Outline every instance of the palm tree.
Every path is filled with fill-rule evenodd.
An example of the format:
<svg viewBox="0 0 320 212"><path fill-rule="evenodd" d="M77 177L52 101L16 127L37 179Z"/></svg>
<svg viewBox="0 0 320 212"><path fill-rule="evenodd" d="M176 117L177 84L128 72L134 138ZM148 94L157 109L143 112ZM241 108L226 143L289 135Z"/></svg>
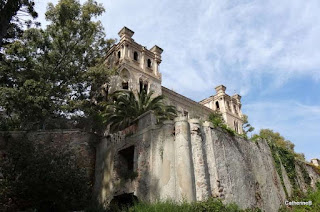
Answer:
<svg viewBox="0 0 320 212"><path fill-rule="evenodd" d="M148 111L153 111L157 119L158 123L164 120L172 119L177 116L176 108L173 106L165 105L164 101L164 96L160 95L152 99L153 92L151 91L147 94L144 90L136 95L131 91L117 91L112 94L113 101L110 101L104 104L105 110L101 114L104 119L106 124L110 124L110 130L113 131L121 130L127 127L138 117L144 113Z"/></svg>

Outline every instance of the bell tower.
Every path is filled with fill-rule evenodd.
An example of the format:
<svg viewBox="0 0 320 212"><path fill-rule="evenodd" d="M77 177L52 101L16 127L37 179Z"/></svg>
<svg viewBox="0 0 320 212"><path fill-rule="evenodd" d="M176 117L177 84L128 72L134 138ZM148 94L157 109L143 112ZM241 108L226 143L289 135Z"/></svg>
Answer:
<svg viewBox="0 0 320 212"><path fill-rule="evenodd" d="M107 52L106 65L110 68L115 68L119 75L114 77L111 81L110 92L114 92L116 90L121 90L121 89L134 91L135 92L140 92L144 90L148 92L152 90L156 95L161 95L161 74L159 70L159 66L161 62L161 55L163 51L160 47L156 46L156 45L149 49L135 42L132 38L134 32L126 27L123 27L119 32L120 41L116 44Z"/></svg>

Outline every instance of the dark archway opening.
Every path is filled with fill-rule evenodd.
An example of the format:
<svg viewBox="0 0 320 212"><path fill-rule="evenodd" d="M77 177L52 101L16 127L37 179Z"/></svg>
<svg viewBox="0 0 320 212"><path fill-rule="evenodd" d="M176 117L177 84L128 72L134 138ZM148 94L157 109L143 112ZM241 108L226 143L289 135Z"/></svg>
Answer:
<svg viewBox="0 0 320 212"><path fill-rule="evenodd" d="M146 82L143 86L144 91L147 93L148 93L148 83Z"/></svg>
<svg viewBox="0 0 320 212"><path fill-rule="evenodd" d="M219 108L220 110L219 103L217 100L216 102L215 105L216 103L216 107L219 111Z"/></svg>
<svg viewBox="0 0 320 212"><path fill-rule="evenodd" d="M120 195L114 196L114 197L111 201L109 207L111 211L122 211L127 208L131 207L136 203L138 202L138 198L132 193L125 193Z"/></svg>
<svg viewBox="0 0 320 212"><path fill-rule="evenodd" d="M149 59L148 58L147 63L148 68L151 68L151 60Z"/></svg>
<svg viewBox="0 0 320 212"><path fill-rule="evenodd" d="M139 81L140 93L143 91L143 81L141 80Z"/></svg>
<svg viewBox="0 0 320 212"><path fill-rule="evenodd" d="M128 82L123 82L122 85L122 89L128 90L129 88Z"/></svg>
<svg viewBox="0 0 320 212"><path fill-rule="evenodd" d="M136 52L134 52L134 60L137 61L138 61L138 53Z"/></svg>
<svg viewBox="0 0 320 212"><path fill-rule="evenodd" d="M126 171L129 172L133 172L134 166L134 146L130 146L130 147L124 149L120 151L119 152L121 167L122 168Z"/></svg>

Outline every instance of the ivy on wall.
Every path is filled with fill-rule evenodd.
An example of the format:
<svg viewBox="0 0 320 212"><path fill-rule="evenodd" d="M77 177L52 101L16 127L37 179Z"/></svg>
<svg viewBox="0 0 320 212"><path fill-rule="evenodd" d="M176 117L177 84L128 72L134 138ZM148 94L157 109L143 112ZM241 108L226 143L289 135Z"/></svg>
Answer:
<svg viewBox="0 0 320 212"><path fill-rule="evenodd" d="M297 194L301 192L297 183L297 178L298 178L296 170L296 165L299 166L300 170L301 170L304 182L305 183L306 183L309 187L311 183L311 179L303 163L303 162L297 160L296 161L294 152L291 151L283 147L278 146L272 142L268 141L272 154L272 155L277 172L278 173L285 192L287 197L288 197L288 192L285 187L281 169L281 163L287 173L287 174L293 189L293 195L299 195Z"/></svg>

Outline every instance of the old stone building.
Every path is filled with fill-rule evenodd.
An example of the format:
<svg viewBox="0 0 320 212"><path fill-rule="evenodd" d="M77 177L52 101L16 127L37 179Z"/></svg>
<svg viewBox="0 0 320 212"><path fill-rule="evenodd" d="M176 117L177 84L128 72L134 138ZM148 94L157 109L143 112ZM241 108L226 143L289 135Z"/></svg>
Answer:
<svg viewBox="0 0 320 212"><path fill-rule="evenodd" d="M116 67L119 72L118 76L114 77L110 85L110 92L121 89L139 92L143 89L147 91L154 91L156 95L164 95L168 104L176 106L179 112L179 117L158 124L152 111L144 113L133 122L131 126L114 134L107 134L96 146L94 196L101 203L107 205L114 201L127 200L130 196L144 201L154 202L169 199L177 202L186 201L201 201L212 197L221 199L225 203L236 203L242 208L249 208L258 207L265 211L277 211L281 205L292 195L293 185L289 179L287 171L280 162L282 180L275 165L270 148L266 140L251 142L237 135L231 135L219 128L215 128L207 119L209 114L214 111L220 111L228 125L242 134L241 104L239 95L230 96L225 93L226 87L222 85L216 87L216 94L198 102L192 100L171 90L161 86L161 75L159 71L162 49L155 45L149 50L138 44L132 38L134 32L125 27L119 32L120 38L119 43L113 46L108 53L106 64L110 67ZM295 163L297 175L294 181L298 182L299 188L304 191L309 186L315 188L320 177L311 165L303 163ZM309 181L303 173L307 173Z"/></svg>
<svg viewBox="0 0 320 212"><path fill-rule="evenodd" d="M225 121L230 128L241 134L243 132L242 127L241 96L237 94L230 96L225 93L226 87L222 85L216 87L216 94L205 99L199 102L194 101L163 86L161 86L162 77L159 68L161 60L162 49L156 45L149 49L135 42L132 38L134 32L125 27L119 31L120 41L109 50L107 54L106 63L109 68L116 68L119 74L118 76L113 78L108 92L113 92L120 89L131 90L135 92L139 92L143 89L148 92L151 90L156 94L153 95L165 95L167 104L176 106L179 116L185 116L189 118L199 118L204 121L208 119L208 115L214 111L220 111Z"/></svg>
<svg viewBox="0 0 320 212"><path fill-rule="evenodd" d="M277 211L281 205L291 196L294 186L289 179L286 169L281 165L283 182L275 166L270 148L266 140L260 140L256 143L244 139L238 136L232 136L219 129L213 127L211 123L206 121L202 123L199 119L189 119L185 117L178 117L173 121L165 121L161 124L157 124L156 119L151 110L137 118L137 121L129 131L124 130L107 136L100 141L96 147L94 196L100 202L106 205L114 201L127 201L130 197L134 197L141 201L152 202L170 200L178 202L185 201L202 201L212 197L221 199L225 203L235 203L242 208L249 208L258 207L267 212ZM309 186L316 188L316 182L320 181L320 177L311 165L304 163L296 163L295 166L297 175L295 180L302 191L306 191ZM304 173L309 176L310 181L306 180Z"/></svg>

